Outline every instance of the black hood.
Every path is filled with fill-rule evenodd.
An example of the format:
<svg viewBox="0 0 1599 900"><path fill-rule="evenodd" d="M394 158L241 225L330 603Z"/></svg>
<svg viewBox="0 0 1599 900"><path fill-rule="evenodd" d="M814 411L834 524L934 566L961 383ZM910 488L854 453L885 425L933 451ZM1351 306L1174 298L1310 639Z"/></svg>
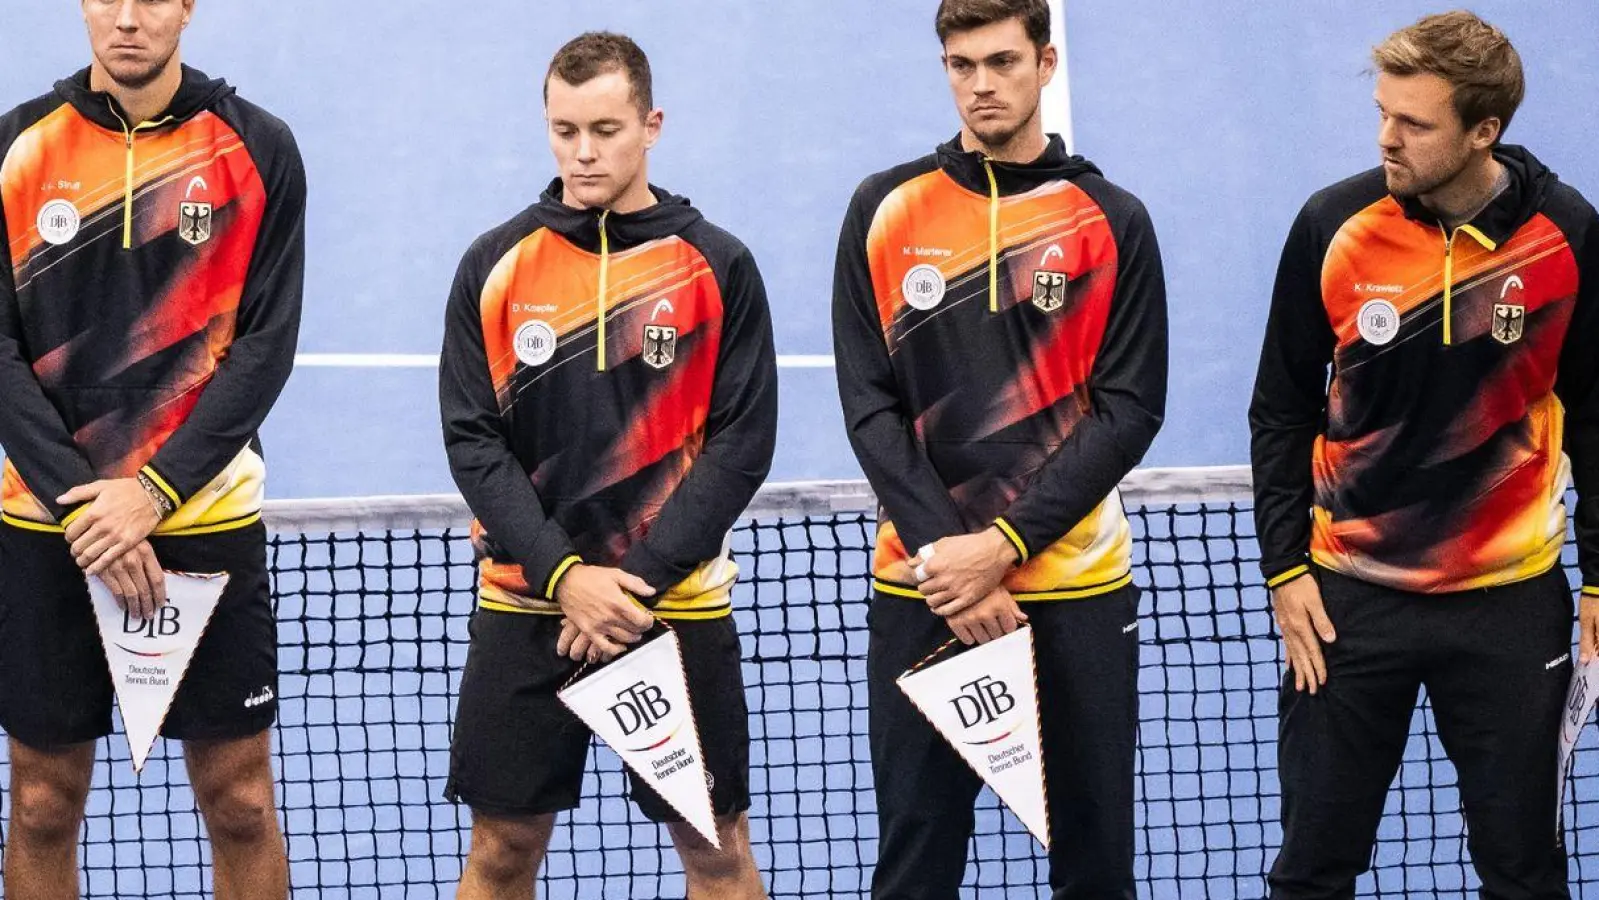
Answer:
<svg viewBox="0 0 1599 900"><path fill-rule="evenodd" d="M86 118L100 127L119 132L138 123L128 121L129 117L111 94L90 90L90 70L86 68L55 84L54 91ZM210 78L202 72L185 65L182 69L182 80L178 91L165 111L149 120L155 122L171 119L164 125L177 125L211 107L221 99L232 94L235 90L223 80Z"/></svg>
<svg viewBox="0 0 1599 900"><path fill-rule="evenodd" d="M1042 154L1030 163L991 162L1000 195L1012 195L1029 191L1046 182L1072 178L1085 174L1102 174L1094 164L1083 157L1069 153L1060 135L1050 135L1048 144ZM940 167L963 187L984 195L989 194L990 188L980 152L964 150L958 133L955 138L937 148L937 157Z"/></svg>
<svg viewBox="0 0 1599 900"><path fill-rule="evenodd" d="M1523 146L1501 145L1493 149L1494 157L1505 166L1510 177L1510 185L1469 223L1496 244L1503 244L1543 208L1559 178ZM1430 224L1439 224L1438 217L1422 205L1418 197L1398 198L1408 218Z"/></svg>
<svg viewBox="0 0 1599 900"><path fill-rule="evenodd" d="M606 231L610 248L614 251L624 249L680 233L703 218L687 198L676 195L654 185L649 187L657 202L653 205L632 213L610 213L606 218ZM558 177L546 188L535 207L543 223L573 244L589 252L598 252L600 248L599 221L604 209L576 209L562 202L563 183Z"/></svg>

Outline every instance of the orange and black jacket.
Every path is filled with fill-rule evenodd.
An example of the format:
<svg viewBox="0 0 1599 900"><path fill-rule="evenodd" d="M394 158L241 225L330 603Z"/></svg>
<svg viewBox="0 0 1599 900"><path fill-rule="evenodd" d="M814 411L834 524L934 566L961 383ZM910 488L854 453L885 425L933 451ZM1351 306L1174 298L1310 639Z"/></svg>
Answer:
<svg viewBox="0 0 1599 900"><path fill-rule="evenodd" d="M1166 392L1167 338L1164 280L1153 227L1143 205L1053 138L1040 159L1026 165L993 162L950 141L934 154L870 177L856 191L842 229L833 294L838 385L851 444L882 506L874 564L876 588L886 593L918 597L905 559L927 543L996 526L1013 542L1021 561L1004 582L1020 600L1072 599L1109 592L1130 581L1131 535L1116 486L1143 456L1162 422Z"/></svg>
<svg viewBox="0 0 1599 900"><path fill-rule="evenodd" d="M55 502L69 488L99 479L147 475L177 506L156 533L197 534L245 526L259 519L265 473L256 433L292 370L303 288L305 179L298 151L286 125L235 95L226 83L185 67L181 87L166 112L147 122L133 123L110 95L91 91L86 69L0 119L0 226L8 252L0 260L0 444L8 454L0 486L6 523L55 532L76 512Z"/></svg>
<svg viewBox="0 0 1599 900"><path fill-rule="evenodd" d="M461 263L448 304L440 377L444 438L453 476L474 514L481 607L508 612L559 613L555 592L563 576L579 562L623 569L642 578L659 592L648 603L664 618L709 618L726 615L736 568L727 556L727 534L770 470L777 417L776 364L766 292L753 256L736 238L705 220L686 200L655 188L656 204L628 215L564 206L556 180L535 205L476 241Z"/></svg>
<svg viewBox="0 0 1599 900"><path fill-rule="evenodd" d="M1585 592L1599 593L1599 281L1599 222L1593 207L1522 148L1505 146L1495 152L1510 173L1510 186L1471 222L1450 231L1416 202L1388 195L1381 170L1367 172L1314 194L1291 228L1278 275L1251 410L1253 475L1263 574L1273 587L1306 573L1312 564L1395 589L1438 594L1496 586L1539 575L1558 564L1567 529L1566 489L1573 477L1579 498L1575 521Z"/></svg>

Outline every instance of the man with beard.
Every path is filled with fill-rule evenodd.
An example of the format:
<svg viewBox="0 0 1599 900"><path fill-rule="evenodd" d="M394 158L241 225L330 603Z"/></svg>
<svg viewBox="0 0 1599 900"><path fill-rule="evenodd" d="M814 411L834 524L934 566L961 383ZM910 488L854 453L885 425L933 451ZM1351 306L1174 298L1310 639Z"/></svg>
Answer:
<svg viewBox="0 0 1599 900"><path fill-rule="evenodd" d="M1257 532L1289 665L1280 703L1283 846L1270 875L1272 898L1353 897L1355 878L1367 869L1387 790L1401 762L1419 689L1425 686L1444 748L1457 768L1472 857L1487 898L1566 898L1567 861L1558 822L1557 765L1560 714L1570 674L1571 590L1559 561L1567 527L1566 488L1572 476L1579 496L1576 521L1582 579L1581 650L1586 659L1599 643L1599 404L1593 336L1599 333L1599 221L1593 208L1525 149L1500 142L1525 92L1520 58L1503 33L1468 12L1430 16L1388 38L1373 51L1382 166L1314 194L1291 229L1278 274L1251 412Z"/></svg>
<svg viewBox="0 0 1599 900"><path fill-rule="evenodd" d="M83 0L92 65L0 118L0 226L8 251L0 259L0 443L5 447L0 532L0 721L10 738L11 792L5 861L5 896L25 900L77 896L76 848L91 777L95 739L110 732L113 690L84 576L99 577L125 608L129 622L163 615L164 571L226 572L231 577L164 722L163 735L182 740L196 799L211 839L218 898L284 898L287 894L284 846L276 818L269 729L276 715L276 644L260 515L265 471L256 433L293 368L303 282L305 177L291 134L283 123L235 95L231 86L180 64L178 43L194 9L194 0Z"/></svg>
<svg viewBox="0 0 1599 900"><path fill-rule="evenodd" d="M870 738L880 826L879 858L871 892L880 900L955 898L963 876L980 780L898 689L895 678L953 636L968 644L989 642L1030 621L1034 634L1050 827L1050 882L1056 899L1134 897L1133 775L1137 721L1137 589L1131 584L1131 532L1115 487L1143 456L1162 420L1167 382L1165 290L1153 228L1143 205L1042 129L1040 95L1058 67L1045 0L943 0L935 17L946 71L962 123L960 134L928 156L870 177L856 191L841 232L835 280L834 323L839 388L852 446L881 503L868 653Z"/></svg>

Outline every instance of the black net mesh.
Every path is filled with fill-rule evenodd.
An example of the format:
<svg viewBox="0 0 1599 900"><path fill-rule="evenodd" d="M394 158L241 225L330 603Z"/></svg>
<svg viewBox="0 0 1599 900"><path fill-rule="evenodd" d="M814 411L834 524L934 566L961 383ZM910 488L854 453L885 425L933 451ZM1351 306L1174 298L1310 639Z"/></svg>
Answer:
<svg viewBox="0 0 1599 900"><path fill-rule="evenodd" d="M276 746L295 897L450 898L468 846L468 812L443 800L454 694L465 659L475 571L464 530L374 529L333 535L275 530L269 553L278 602L282 704ZM1182 898L1259 897L1279 837L1275 739L1280 652L1258 574L1248 505L1229 502L1141 505L1130 496L1144 625L1138 823L1140 896ZM774 897L864 897L877 845L866 731L865 649L871 516L851 514L757 518L739 525L733 544L743 575L736 597L752 723L752 831L756 855ZM134 779L120 734L102 747L83 840L85 897L209 897L208 854L176 746L159 741L142 777ZM595 747L581 810L562 818L544 870L540 897L682 897L682 874L665 833L642 819L626 800L620 762L603 747ZM1475 897L1454 780L1423 707L1361 893L1371 896ZM981 800L967 881L970 897L1044 896L1047 871L1037 845L986 791ZM1592 859L1599 805L1592 802L1599 765L1591 731L1579 747L1567 811L1574 893L1583 897L1599 874Z"/></svg>

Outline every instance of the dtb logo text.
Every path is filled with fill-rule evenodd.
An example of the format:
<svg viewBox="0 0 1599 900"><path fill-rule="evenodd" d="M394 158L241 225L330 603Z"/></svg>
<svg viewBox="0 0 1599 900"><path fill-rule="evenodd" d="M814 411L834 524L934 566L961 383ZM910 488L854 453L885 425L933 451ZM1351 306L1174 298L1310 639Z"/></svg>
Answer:
<svg viewBox="0 0 1599 900"><path fill-rule="evenodd" d="M129 635L140 634L146 639L175 636L181 631L180 614L179 608L169 605L158 609L155 616L149 619L134 619L129 612L124 611L123 633Z"/></svg>
<svg viewBox="0 0 1599 900"><path fill-rule="evenodd" d="M608 709L625 735L630 736L653 727L667 717L673 711L670 702L665 699L662 689L639 681L616 695L617 702Z"/></svg>
<svg viewBox="0 0 1599 900"><path fill-rule="evenodd" d="M950 700L964 729L992 723L1015 708L1017 702L1005 683L988 676L984 676L962 686L960 692Z"/></svg>

